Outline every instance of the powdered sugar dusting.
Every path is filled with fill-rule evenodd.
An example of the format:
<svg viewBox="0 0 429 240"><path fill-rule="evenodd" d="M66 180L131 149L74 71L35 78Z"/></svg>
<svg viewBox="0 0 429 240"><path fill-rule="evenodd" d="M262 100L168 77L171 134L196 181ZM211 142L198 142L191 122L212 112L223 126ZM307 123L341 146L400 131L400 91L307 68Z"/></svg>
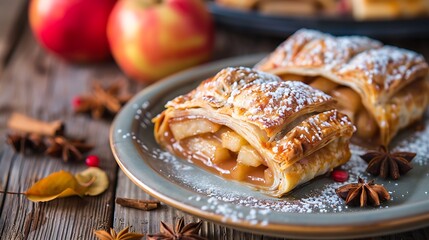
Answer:
<svg viewBox="0 0 429 240"><path fill-rule="evenodd" d="M383 48L370 50L360 54L351 60L349 64L345 65L340 71L340 73L345 73L349 71L353 71L357 69L362 71L369 83L374 83L379 84L381 88L387 89L396 82L404 79L408 79L415 71L421 70L421 68L425 66L419 66L418 64L424 63L424 58L420 55L414 52L391 46L384 46Z"/></svg>
<svg viewBox="0 0 429 240"><path fill-rule="evenodd" d="M234 99L231 103L235 109L239 109L244 111L243 116L252 121L259 122L263 127L268 128L280 125L290 116L306 108L317 104L321 104L331 99L329 96L320 91L316 91L307 85L296 81L295 82L291 81L273 82L253 83L246 85L235 95L230 96ZM236 99L246 98L247 101L242 100L242 101ZM259 95L264 97L253 97Z"/></svg>
<svg viewBox="0 0 429 240"><path fill-rule="evenodd" d="M273 55L274 59L272 60L277 64L283 66L292 60L296 54L300 51L301 47L313 40L317 39L321 39L330 36L318 31L307 29L302 29L297 31L294 35L280 45L276 50L276 52L281 52L282 54Z"/></svg>
<svg viewBox="0 0 429 240"><path fill-rule="evenodd" d="M290 117L303 110L317 106L329 105L333 101L331 97L323 92L313 88L303 83L295 81L284 81L275 75L244 67L228 67L220 71L216 76L201 83L196 90L184 95L178 97L168 103L167 106L172 106L176 108L205 107L210 106L220 113L228 114L237 119L254 124L262 129L267 131L267 135L275 134L276 129L280 128L284 123L290 120Z"/></svg>
<svg viewBox="0 0 429 240"><path fill-rule="evenodd" d="M335 37L331 35L312 30L302 29L294 34L283 43L267 58L256 65L256 69L262 69L266 71L272 71L285 73L304 72L310 75L322 75L348 86L354 86L368 93L365 95L372 96L369 102L382 102L411 82L427 73L429 68L423 56L415 52L391 46L384 45L378 41L366 37L356 36ZM379 94L382 92L387 92L387 94Z"/></svg>
<svg viewBox="0 0 429 240"><path fill-rule="evenodd" d="M429 116L426 116L425 122L421 123L425 125L425 129L421 131L415 131L412 135L407 131L401 132L394 140L394 144L396 147L392 150L397 151L403 151L414 152L418 154L413 160L413 165L423 166L427 166L429 163L428 159L429 155Z"/></svg>
<svg viewBox="0 0 429 240"><path fill-rule="evenodd" d="M264 129L274 128L282 125L289 117L306 108L310 108L315 105L326 104L333 99L326 94L307 85L301 82L283 81L277 76L248 68L243 67L233 68L222 69L212 80L203 82L192 95L188 101L182 102L182 104L190 104L201 105L205 102L210 105L218 107L218 111L232 111L232 115L239 119L253 123Z"/></svg>
<svg viewBox="0 0 429 240"><path fill-rule="evenodd" d="M359 53L374 48L379 48L382 44L375 40L361 36L335 37L329 34L322 33L314 30L301 29L293 35L277 48L275 53L273 56L273 60L277 66L323 66L324 69L330 71L335 70L347 62L354 56Z"/></svg>

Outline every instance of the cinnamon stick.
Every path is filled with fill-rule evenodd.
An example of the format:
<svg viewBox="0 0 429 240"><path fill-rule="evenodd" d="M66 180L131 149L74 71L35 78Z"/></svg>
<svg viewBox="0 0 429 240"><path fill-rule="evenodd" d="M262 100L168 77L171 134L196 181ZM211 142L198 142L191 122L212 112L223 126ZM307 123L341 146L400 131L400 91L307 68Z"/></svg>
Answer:
<svg viewBox="0 0 429 240"><path fill-rule="evenodd" d="M123 198L118 198L120 197L116 198L116 203L122 206L127 207L148 211L158 208L160 205L160 201L156 200L142 200Z"/></svg>
<svg viewBox="0 0 429 240"><path fill-rule="evenodd" d="M46 122L31 118L25 115L18 113L12 113L12 114L7 123L7 126L11 129L26 133L33 133L48 136L52 136L61 135L64 133L65 127L64 123L62 121L58 120L50 122Z"/></svg>

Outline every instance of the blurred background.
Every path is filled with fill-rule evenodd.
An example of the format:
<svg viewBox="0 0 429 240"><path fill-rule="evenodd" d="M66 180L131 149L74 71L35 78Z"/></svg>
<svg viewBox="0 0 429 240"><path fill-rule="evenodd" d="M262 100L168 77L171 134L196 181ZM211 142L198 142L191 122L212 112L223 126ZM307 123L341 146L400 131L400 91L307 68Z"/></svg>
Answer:
<svg viewBox="0 0 429 240"><path fill-rule="evenodd" d="M316 29L336 35L358 34L375 38L389 44L417 51L429 60L429 0L179 0L0 0L0 142L4 143L7 130L6 122L14 111L45 121L60 119L66 123L68 135L86 140L95 146L91 153L100 157L99 166L108 173L111 184L106 192L98 197L84 198L60 199L47 204L33 204L18 194L48 174L63 169L74 172L86 169L85 162L73 162L53 161L41 156L20 155L5 144L0 145L0 237L6 239L95 239L92 230L113 227L118 230L133 224L133 231L146 233L159 231L159 219L171 224L178 216L186 215L187 223L194 218L170 207L165 206L158 211L147 212L115 207L115 197L127 197L139 199L150 199L148 195L135 186L118 167L111 152L108 140L109 130L112 119L99 119L92 109L86 109L87 115L80 114L82 104L88 95L94 96L94 83L100 84L109 93L109 86L121 79L125 83L122 90L133 95L148 86L172 74L205 63L232 57L260 53L269 53L295 31L302 28ZM202 234L212 239L271 239L263 236L239 231L211 223L205 223ZM427 239L429 230L421 229L412 232L384 237L379 239Z"/></svg>
<svg viewBox="0 0 429 240"><path fill-rule="evenodd" d="M429 0L241 0L189 1L125 0L121 1L107 0L80 1L76 0L20 0L9 2L2 0L0 4L2 14L0 54L3 65L7 64L19 42L20 37L30 28L37 42L47 53L67 62L80 64L105 62L113 59L125 75L142 83L149 84L177 71L208 61L253 52L270 52L281 42L298 29L303 28L316 29L336 35L364 35L408 48L429 37Z"/></svg>

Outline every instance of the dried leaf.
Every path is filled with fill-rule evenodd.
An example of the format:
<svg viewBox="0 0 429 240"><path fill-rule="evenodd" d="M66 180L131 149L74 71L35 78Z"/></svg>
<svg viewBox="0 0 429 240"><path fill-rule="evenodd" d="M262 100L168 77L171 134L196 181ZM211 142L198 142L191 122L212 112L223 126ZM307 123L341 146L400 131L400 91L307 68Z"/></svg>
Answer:
<svg viewBox="0 0 429 240"><path fill-rule="evenodd" d="M82 196L85 190L78 182L74 176L70 173L62 170L58 172L53 173L46 177L40 180L30 187L25 194L30 201L37 202L43 202L50 201L57 198L61 198L75 195Z"/></svg>
<svg viewBox="0 0 429 240"><path fill-rule="evenodd" d="M108 188L109 184L109 180L107 175L104 171L99 168L95 167L90 167L84 171L77 174L75 176L80 185L87 186L89 186L84 193L86 195L94 196L98 195L102 193Z"/></svg>
<svg viewBox="0 0 429 240"><path fill-rule="evenodd" d="M44 202L54 200L54 199L72 196L81 196L88 195L92 196L99 195L107 189L109 183L107 175L104 171L98 168L88 168L88 169L74 176L70 173L62 170L58 172L53 173L37 182L27 190L26 195L29 200L35 202Z"/></svg>

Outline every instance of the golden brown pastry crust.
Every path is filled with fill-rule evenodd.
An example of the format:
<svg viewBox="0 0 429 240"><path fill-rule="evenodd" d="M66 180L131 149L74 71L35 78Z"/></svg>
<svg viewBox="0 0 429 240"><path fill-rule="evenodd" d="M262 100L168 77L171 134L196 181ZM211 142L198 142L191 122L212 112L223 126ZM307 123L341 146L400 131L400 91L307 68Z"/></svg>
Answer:
<svg viewBox="0 0 429 240"><path fill-rule="evenodd" d="M422 56L414 52L390 46L383 46L380 42L364 37L353 36L345 37L337 37L312 30L303 29L298 31L283 43L271 54L254 67L261 70L281 75L287 73L308 76L322 76L339 84L350 87L360 95L364 105L377 121L380 128L380 140L382 144L388 144L393 136L402 128L414 121L416 117L410 118L408 122L399 124L392 120L397 112L415 115L414 109L419 108L419 117L424 112L429 100L427 95L428 83L427 75L428 71L428 65ZM421 85L422 90L418 97L420 99L406 105L401 104L403 108L398 111L380 111L380 109L392 109L394 100L404 87L422 78L426 78Z"/></svg>
<svg viewBox="0 0 429 240"><path fill-rule="evenodd" d="M202 107L209 107L222 114L232 115L234 118L254 124L266 132L267 137L271 138L292 121L305 114L313 112L316 110L323 111L333 108L334 102L332 98L320 91L314 89L307 85L297 82L284 82L274 75L253 71L247 68L226 68L218 73L214 78L206 80L194 91L182 97L177 98L167 104L167 107L183 108Z"/></svg>
<svg viewBox="0 0 429 240"><path fill-rule="evenodd" d="M242 136L265 160L267 165L274 172L275 180L271 186L260 189L274 196L280 196L294 188L295 186L324 173L348 161L350 154L348 146L348 141L354 130L353 126L348 117L333 109L333 102L332 98L320 91L300 82L286 82L273 75L241 67L239 68L227 68L221 71L214 77L203 82L194 90L167 103L167 109L154 119L155 127L155 137L158 143L172 151L172 138L168 134L169 124L173 119L194 118L203 118L215 123L226 126Z"/></svg>

